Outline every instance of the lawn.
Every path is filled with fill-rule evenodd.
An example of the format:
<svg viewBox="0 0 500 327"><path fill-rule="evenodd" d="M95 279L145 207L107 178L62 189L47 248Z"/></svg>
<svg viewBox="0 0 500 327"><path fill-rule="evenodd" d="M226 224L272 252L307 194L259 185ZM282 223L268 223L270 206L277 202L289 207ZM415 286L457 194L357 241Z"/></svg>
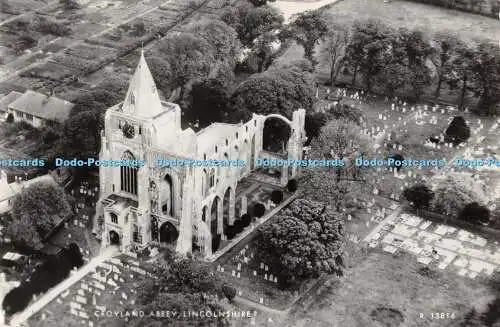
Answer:
<svg viewBox="0 0 500 327"><path fill-rule="evenodd" d="M479 38L485 38L495 41L500 40L500 21L482 16L427 5L404 1L393 1L390 3L384 3L384 0L344 0L330 6L324 13L331 15L333 22L340 24L351 24L353 21L374 18L380 19L386 24L395 28L403 27L410 28L418 28L431 33L448 30L461 36L464 40L473 41Z"/></svg>
<svg viewBox="0 0 500 327"><path fill-rule="evenodd" d="M457 277L455 274L441 271L425 271L419 263L412 257L406 254L398 254L394 256L379 252L371 252L368 256L364 254L362 260L348 271L345 278L340 280L332 280L321 292L316 294L312 301L289 317L287 326L326 326L330 327L385 326L416 326L428 327L437 326L457 326L458 322L469 310L473 306L480 310L492 298L493 294L487 287L479 282ZM453 313L456 319L432 319L430 314L435 312Z"/></svg>

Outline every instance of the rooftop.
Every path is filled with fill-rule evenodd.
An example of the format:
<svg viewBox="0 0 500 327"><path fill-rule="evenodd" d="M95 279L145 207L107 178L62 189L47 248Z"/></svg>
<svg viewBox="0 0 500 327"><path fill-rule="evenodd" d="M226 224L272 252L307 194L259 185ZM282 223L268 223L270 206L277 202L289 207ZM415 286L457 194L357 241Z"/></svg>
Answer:
<svg viewBox="0 0 500 327"><path fill-rule="evenodd" d="M20 193L23 187L28 187L33 184L39 182L56 183L50 175L43 175L26 181L18 182L14 182L6 185L4 184L0 186L0 202L4 201L13 197Z"/></svg>
<svg viewBox="0 0 500 327"><path fill-rule="evenodd" d="M10 104L23 95L22 93L15 91L13 91L6 95L0 98L0 111L7 111L7 108L9 104Z"/></svg>
<svg viewBox="0 0 500 327"><path fill-rule="evenodd" d="M53 96L49 96L29 90L18 98L8 106L9 108L48 120L56 121L62 123L69 117L71 109L73 108L74 104L65 100Z"/></svg>

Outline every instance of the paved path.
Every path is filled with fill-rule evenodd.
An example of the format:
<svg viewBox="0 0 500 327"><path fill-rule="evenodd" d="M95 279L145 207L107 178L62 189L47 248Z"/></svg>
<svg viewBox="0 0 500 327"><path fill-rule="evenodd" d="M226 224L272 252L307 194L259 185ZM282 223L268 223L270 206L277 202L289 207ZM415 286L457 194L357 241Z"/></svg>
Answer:
<svg viewBox="0 0 500 327"><path fill-rule="evenodd" d="M37 301L28 306L24 311L18 314L14 315L10 322L10 327L17 327L24 323L31 317L42 309L48 304L57 298L60 294L79 281L103 262L111 258L119 253L117 247L109 247L100 252L99 256L94 258L87 264L74 273L40 297Z"/></svg>
<svg viewBox="0 0 500 327"><path fill-rule="evenodd" d="M236 296L233 301L238 304L253 308L254 309L267 313L277 315L283 317L287 315L290 309L283 310L279 310L271 308L268 307L264 305L244 298L239 296Z"/></svg>

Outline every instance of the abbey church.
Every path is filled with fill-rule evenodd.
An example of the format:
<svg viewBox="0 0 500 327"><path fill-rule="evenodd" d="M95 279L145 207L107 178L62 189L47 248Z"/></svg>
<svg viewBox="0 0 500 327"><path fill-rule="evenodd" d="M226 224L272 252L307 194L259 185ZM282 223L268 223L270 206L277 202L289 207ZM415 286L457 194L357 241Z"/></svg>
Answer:
<svg viewBox="0 0 500 327"><path fill-rule="evenodd" d="M251 120L237 124L214 123L198 132L181 128L181 110L178 105L161 100L142 52L138 64L133 75L124 101L108 109L105 116L105 127L102 133L100 160L144 160L144 165L140 167L100 167L100 196L96 216L101 223L102 245L115 244L123 251L133 251L151 245L170 245L181 253L197 252L206 259L213 255L212 238L218 236L224 239L224 229L233 224L239 214L236 207L238 182L249 175L256 169L254 165L255 159L265 157L262 145L264 122L271 117L281 119L289 124L291 132L287 147L287 157L301 159L303 142L305 138L304 124L305 112L302 108L294 112L291 121L279 115L266 116L254 114ZM158 157L167 159L230 160L241 160L246 163L243 167L196 166L158 167L155 162ZM280 181L284 183L297 174L296 168L284 167Z"/></svg>

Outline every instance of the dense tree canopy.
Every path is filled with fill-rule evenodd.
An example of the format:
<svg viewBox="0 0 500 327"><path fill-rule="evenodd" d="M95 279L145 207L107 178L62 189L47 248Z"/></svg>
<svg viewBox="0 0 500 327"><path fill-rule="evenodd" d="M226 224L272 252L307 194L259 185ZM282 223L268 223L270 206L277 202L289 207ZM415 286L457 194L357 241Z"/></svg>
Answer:
<svg viewBox="0 0 500 327"><path fill-rule="evenodd" d="M231 79L236 64L241 54L242 46L238 38L237 32L231 27L222 21L210 19L198 22L191 25L188 30L193 33L202 37L213 47L214 59L214 64L212 69L216 71L218 75L227 79Z"/></svg>
<svg viewBox="0 0 500 327"><path fill-rule="evenodd" d="M68 217L73 212L67 196L62 188L54 184L43 182L38 182L24 189L15 199L12 208L12 222L8 225L7 232L12 238L13 241L26 246L36 248L41 247L43 238L60 222Z"/></svg>
<svg viewBox="0 0 500 327"><path fill-rule="evenodd" d="M233 94L232 98L235 106L240 109L261 114L279 113L289 118L292 118L292 112L301 108L306 109L306 111L311 109L314 101L314 92L312 76L308 73L290 69L284 70L272 69L260 74L255 74L240 84Z"/></svg>
<svg viewBox="0 0 500 327"><path fill-rule="evenodd" d="M100 132L103 127L103 122L100 113L92 111L85 111L71 116L64 124L62 131L64 137L61 137L59 144L59 152L64 154L65 158L76 158L81 159L91 157L97 158L99 154L101 139Z"/></svg>
<svg viewBox="0 0 500 327"><path fill-rule="evenodd" d="M190 258L175 257L166 263L156 267L154 273L158 278L149 278L142 280L138 289L138 302L133 309L148 312L169 308L168 310L180 312L185 311L214 311L223 310L219 302L223 297L234 298L232 287L223 283L218 276L213 273L208 265ZM226 322L224 317L206 318L202 320L185 319L184 322L181 317L167 321L168 326L207 326L215 323L222 324ZM148 317L146 314L143 318L131 319L130 326L165 326L165 318Z"/></svg>
<svg viewBox="0 0 500 327"><path fill-rule="evenodd" d="M182 91L179 97L183 97L187 84L196 80L209 77L211 73L214 73L213 69L213 65L215 61L215 51L212 45L204 38L193 33L183 32L182 33L168 36L159 44L158 56L168 64L168 70L170 74L170 81L173 89L178 88Z"/></svg>
<svg viewBox="0 0 500 327"><path fill-rule="evenodd" d="M259 253L270 256L266 262L271 262L271 266L275 266L273 270L278 271L284 280L288 281L316 276L324 272L342 275L343 271L343 259L345 243L345 238L342 220L331 209L320 203L303 199L297 199L286 209L279 214L275 222L259 229Z"/></svg>
<svg viewBox="0 0 500 327"><path fill-rule="evenodd" d="M480 196L476 190L468 185L458 181L456 177L448 176L445 180L441 181L438 186L434 191L434 197L431 203L431 206L434 211L456 218L458 218L460 214L467 204L468 204L482 200Z"/></svg>

